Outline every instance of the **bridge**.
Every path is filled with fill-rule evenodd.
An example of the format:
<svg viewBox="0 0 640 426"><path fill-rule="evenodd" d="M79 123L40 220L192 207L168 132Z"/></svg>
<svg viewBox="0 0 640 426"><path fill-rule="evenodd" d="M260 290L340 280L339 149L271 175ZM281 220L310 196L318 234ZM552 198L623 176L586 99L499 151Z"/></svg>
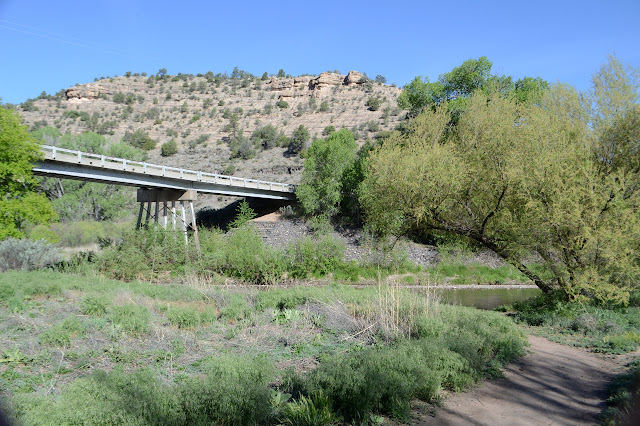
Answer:
<svg viewBox="0 0 640 426"><path fill-rule="evenodd" d="M193 229L197 240L197 232L193 203L198 193L205 193L244 197L251 197L278 200L294 200L296 185L223 175L147 163L72 150L42 144L43 160L34 166L33 174L42 176L138 187L137 201L141 203L136 227L140 227L146 203L146 224L152 218L166 228L170 212L174 229L177 220L181 220L186 242L187 234L187 226ZM189 202L190 223L187 222L185 202ZM176 211L176 202L180 202L181 212ZM152 203L155 203L155 211L153 215Z"/></svg>

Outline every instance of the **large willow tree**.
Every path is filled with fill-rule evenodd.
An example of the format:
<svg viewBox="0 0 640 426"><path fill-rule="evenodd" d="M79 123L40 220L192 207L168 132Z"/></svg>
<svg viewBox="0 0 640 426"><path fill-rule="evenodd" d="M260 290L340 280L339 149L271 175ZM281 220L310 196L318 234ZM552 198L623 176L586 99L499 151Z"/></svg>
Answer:
<svg viewBox="0 0 640 426"><path fill-rule="evenodd" d="M614 56L594 77L594 90L584 96L564 85L553 86L536 105L519 102L508 96L477 93L471 97L456 126L452 127L446 104L418 116L405 134L392 137L371 155L368 172L362 187L362 202L368 223L379 231L399 235L415 229L436 230L464 236L492 250L516 267L546 292L558 290L571 299L590 298L605 302L625 303L631 288L638 285L640 241L640 112L636 71L622 66ZM551 273L551 278L542 278L524 261L536 255Z"/></svg>

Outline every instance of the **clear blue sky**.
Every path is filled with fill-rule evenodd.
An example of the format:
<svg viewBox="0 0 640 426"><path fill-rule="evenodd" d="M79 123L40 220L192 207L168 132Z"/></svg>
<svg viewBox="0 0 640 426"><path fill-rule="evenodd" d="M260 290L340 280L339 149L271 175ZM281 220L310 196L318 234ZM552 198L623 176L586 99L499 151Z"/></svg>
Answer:
<svg viewBox="0 0 640 426"><path fill-rule="evenodd" d="M486 56L494 63L493 72L517 77L539 76L551 82L563 81L583 90L588 89L591 76L614 50L623 62L640 67L640 0L574 1L557 0L499 2L495 1L398 1L394 2L345 0L303 1L193 1L181 3L174 1L118 0L102 1L0 0L0 96L3 102L18 103L39 95L43 90L51 94L75 84L91 82L95 77L121 75L128 71L154 73L166 67L169 74L233 71L234 65L253 74L276 73L281 68L293 75L337 69L344 73L352 69L366 72L371 78L380 74L401 87L417 75L427 76L432 80L468 59Z"/></svg>

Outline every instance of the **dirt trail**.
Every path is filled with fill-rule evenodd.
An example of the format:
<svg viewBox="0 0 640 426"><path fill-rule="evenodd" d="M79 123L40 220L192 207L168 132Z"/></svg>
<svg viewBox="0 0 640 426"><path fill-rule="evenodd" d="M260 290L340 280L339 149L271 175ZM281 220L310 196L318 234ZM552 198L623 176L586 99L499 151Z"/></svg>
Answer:
<svg viewBox="0 0 640 426"><path fill-rule="evenodd" d="M450 395L445 401L443 407L439 407L434 416L423 414L412 423L418 425L582 425L597 424L597 416L605 406L604 401L607 396L607 386L615 374L622 371L622 360L617 360L577 348L557 344L540 337L529 336L530 345L529 353L517 362L508 366L504 372L504 378L485 382L479 387L464 393Z"/></svg>

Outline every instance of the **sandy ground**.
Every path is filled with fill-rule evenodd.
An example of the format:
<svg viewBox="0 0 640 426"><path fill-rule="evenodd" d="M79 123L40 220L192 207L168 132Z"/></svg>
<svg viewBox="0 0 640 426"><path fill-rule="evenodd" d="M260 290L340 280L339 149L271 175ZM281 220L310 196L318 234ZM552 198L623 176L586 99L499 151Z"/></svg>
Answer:
<svg viewBox="0 0 640 426"><path fill-rule="evenodd" d="M485 382L479 387L464 393L448 395L442 407L437 408L435 415L423 414L410 423L420 425L597 425L597 416L605 406L604 401L607 396L607 387L613 376L623 370L624 359L587 352L582 349L557 344L540 337L529 336L530 346L528 354L506 368L503 378Z"/></svg>

